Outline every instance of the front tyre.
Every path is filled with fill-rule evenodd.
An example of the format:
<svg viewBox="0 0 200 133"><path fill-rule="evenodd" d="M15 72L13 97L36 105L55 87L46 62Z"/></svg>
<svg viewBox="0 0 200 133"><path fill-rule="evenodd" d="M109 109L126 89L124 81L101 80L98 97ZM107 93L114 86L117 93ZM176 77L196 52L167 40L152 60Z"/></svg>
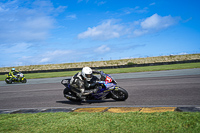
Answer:
<svg viewBox="0 0 200 133"><path fill-rule="evenodd" d="M112 98L117 101L125 101L128 97L128 92L124 89L120 87L116 87L112 92Z"/></svg>
<svg viewBox="0 0 200 133"><path fill-rule="evenodd" d="M26 83L28 81L26 80L28 79L25 78L21 79L22 84L23 83Z"/></svg>

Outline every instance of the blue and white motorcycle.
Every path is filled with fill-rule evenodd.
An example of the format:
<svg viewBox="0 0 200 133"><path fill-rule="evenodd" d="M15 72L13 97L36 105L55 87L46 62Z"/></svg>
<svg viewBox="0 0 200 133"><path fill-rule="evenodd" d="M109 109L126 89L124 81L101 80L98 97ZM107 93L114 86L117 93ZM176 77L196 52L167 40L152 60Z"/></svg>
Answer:
<svg viewBox="0 0 200 133"><path fill-rule="evenodd" d="M106 77L105 80L106 81L96 81L96 84L98 88L98 91L95 93L91 93L93 94L86 95L86 100L102 100L111 98L117 101L125 101L128 97L128 92L124 89L121 87L117 86L117 83L115 79L114 81L114 78L107 74L103 75ZM71 90L70 85L70 79L64 79L61 81L61 85L62 84L66 87L63 91L64 97L71 101L81 101L81 99Z"/></svg>

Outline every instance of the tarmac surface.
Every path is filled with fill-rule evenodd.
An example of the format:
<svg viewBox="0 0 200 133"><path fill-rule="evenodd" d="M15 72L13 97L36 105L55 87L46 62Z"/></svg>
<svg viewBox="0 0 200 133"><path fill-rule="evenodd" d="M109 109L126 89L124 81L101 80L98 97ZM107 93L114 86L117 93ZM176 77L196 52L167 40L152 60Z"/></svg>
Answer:
<svg viewBox="0 0 200 133"><path fill-rule="evenodd" d="M111 100L103 101L91 101L84 103L74 103L63 99L62 90L64 89L60 82L63 79L69 77L65 77L42 79L29 79L26 84L17 84L7 85L4 81L0 81L0 114L4 114L27 113L50 112L105 112L120 113L133 112L137 111L146 113L159 112L173 111L184 112L200 112L200 69L186 69L184 70L172 70L168 71L148 72L131 73L121 74L112 74L113 77L118 81L118 85L123 87L129 92L129 97L126 101L122 102L116 102Z"/></svg>

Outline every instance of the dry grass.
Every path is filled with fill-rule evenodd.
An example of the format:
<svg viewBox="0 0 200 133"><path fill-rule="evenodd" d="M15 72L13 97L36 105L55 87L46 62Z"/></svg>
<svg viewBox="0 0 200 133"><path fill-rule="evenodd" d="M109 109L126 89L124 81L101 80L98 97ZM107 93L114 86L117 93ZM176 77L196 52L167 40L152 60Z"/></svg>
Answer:
<svg viewBox="0 0 200 133"><path fill-rule="evenodd" d="M39 65L21 66L16 67L15 66L16 70L22 71L26 71L43 70L59 69L76 68L81 68L85 66L93 67L110 66L127 65L128 63L137 64L152 63L165 62L180 61L191 60L200 59L200 54L186 54L188 55L183 55L163 56L155 57L137 58L125 59L117 60L101 61L85 62L73 63L55 64ZM10 71L12 67L2 67L1 69L0 67L0 72L8 72Z"/></svg>

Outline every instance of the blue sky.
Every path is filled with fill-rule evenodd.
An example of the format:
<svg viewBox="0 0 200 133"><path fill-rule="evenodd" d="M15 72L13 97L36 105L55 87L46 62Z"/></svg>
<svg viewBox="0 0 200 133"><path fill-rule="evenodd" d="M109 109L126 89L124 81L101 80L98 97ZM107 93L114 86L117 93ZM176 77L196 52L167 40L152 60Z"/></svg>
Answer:
<svg viewBox="0 0 200 133"><path fill-rule="evenodd" d="M0 67L28 65L50 64L78 62L92 61L109 60L157 56L168 55L175 54L173 55L200 53L200 0L0 0L0 46L1 50L0 63Z"/></svg>

